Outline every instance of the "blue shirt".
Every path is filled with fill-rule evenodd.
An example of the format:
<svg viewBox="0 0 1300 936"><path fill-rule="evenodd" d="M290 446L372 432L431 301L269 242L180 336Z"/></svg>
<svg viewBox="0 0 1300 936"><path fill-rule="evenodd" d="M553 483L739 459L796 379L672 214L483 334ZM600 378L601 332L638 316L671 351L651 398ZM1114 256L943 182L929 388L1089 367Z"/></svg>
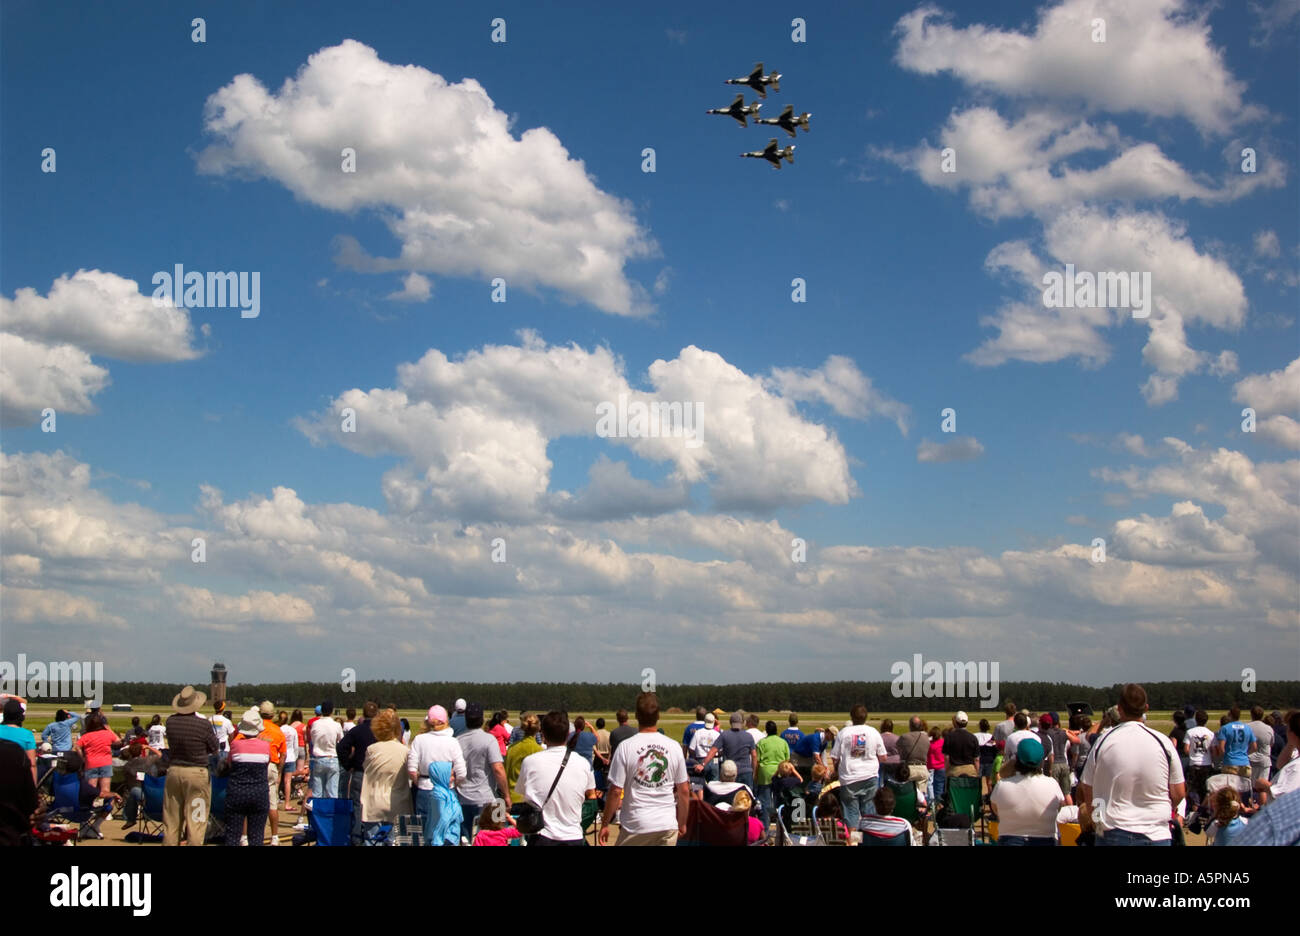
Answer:
<svg viewBox="0 0 1300 936"><path fill-rule="evenodd" d="M41 736L43 741L49 741L54 752L59 753L72 750L72 729L81 719L82 715L73 715L62 721L51 722L43 730Z"/></svg>
<svg viewBox="0 0 1300 936"><path fill-rule="evenodd" d="M697 720L691 723L685 728L682 739L682 744L688 747L694 734L699 730L705 726L705 722Z"/></svg>
<svg viewBox="0 0 1300 936"><path fill-rule="evenodd" d="M1294 846L1300 843L1300 790L1280 796L1265 806L1254 815L1244 830L1228 844L1235 846Z"/></svg>
<svg viewBox="0 0 1300 936"><path fill-rule="evenodd" d="M794 752L797 744L803 739L804 733L796 727L790 727L780 733L780 737L785 741L792 752Z"/></svg>
<svg viewBox="0 0 1300 936"><path fill-rule="evenodd" d="M1248 750L1251 744L1255 743L1254 734L1248 726L1239 721L1234 721L1220 728L1215 739L1225 744L1223 764L1229 766L1249 766Z"/></svg>
<svg viewBox="0 0 1300 936"><path fill-rule="evenodd" d="M453 737L458 737L467 731L466 720L463 713L458 713L451 716L448 725L453 731Z"/></svg>
<svg viewBox="0 0 1300 936"><path fill-rule="evenodd" d="M825 734L819 730L804 735L797 743L797 746L793 749L796 754L807 757L812 757L822 753L825 747Z"/></svg>
<svg viewBox="0 0 1300 936"><path fill-rule="evenodd" d="M595 734L585 730L578 733L574 743L574 752L579 755L583 756L590 765L593 761L593 753L597 740Z"/></svg>
<svg viewBox="0 0 1300 936"><path fill-rule="evenodd" d="M1226 846L1234 844L1245 831L1247 824L1238 815L1227 826L1219 828L1213 843L1216 846Z"/></svg>
<svg viewBox="0 0 1300 936"><path fill-rule="evenodd" d="M21 725L0 724L0 740L6 740L16 743L24 750L35 750L36 745L33 733Z"/></svg>

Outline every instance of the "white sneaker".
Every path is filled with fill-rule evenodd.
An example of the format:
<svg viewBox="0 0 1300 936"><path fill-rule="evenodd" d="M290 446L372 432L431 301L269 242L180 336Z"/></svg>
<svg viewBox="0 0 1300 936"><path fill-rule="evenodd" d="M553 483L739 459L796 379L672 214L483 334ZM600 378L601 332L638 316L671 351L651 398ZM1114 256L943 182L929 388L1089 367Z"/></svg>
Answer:
<svg viewBox="0 0 1300 936"><path fill-rule="evenodd" d="M305 822L301 822L294 825L294 830L299 831L304 831L309 828L309 824Z"/></svg>
<svg viewBox="0 0 1300 936"><path fill-rule="evenodd" d="M249 844L247 835L241 835L240 844L242 846L248 846Z"/></svg>
<svg viewBox="0 0 1300 936"><path fill-rule="evenodd" d="M271 846L278 846L279 842L278 836L272 835L269 840L268 845Z"/></svg>

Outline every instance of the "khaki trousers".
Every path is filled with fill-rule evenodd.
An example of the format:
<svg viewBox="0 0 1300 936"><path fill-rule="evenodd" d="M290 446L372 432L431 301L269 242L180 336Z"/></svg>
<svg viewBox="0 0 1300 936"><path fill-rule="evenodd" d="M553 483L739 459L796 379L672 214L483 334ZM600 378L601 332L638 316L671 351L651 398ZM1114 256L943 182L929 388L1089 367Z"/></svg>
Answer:
<svg viewBox="0 0 1300 936"><path fill-rule="evenodd" d="M677 841L678 829L635 834L628 833L620 828L619 836L615 843L616 846L675 846Z"/></svg>
<svg viewBox="0 0 1300 936"><path fill-rule="evenodd" d="M978 768L974 765L957 765L946 768L946 776L951 777L978 777Z"/></svg>
<svg viewBox="0 0 1300 936"><path fill-rule="evenodd" d="M206 767L193 767L171 766L167 773L164 801L164 845L178 845L183 827L187 829L189 845L203 846L209 815L211 796L211 786L209 772Z"/></svg>

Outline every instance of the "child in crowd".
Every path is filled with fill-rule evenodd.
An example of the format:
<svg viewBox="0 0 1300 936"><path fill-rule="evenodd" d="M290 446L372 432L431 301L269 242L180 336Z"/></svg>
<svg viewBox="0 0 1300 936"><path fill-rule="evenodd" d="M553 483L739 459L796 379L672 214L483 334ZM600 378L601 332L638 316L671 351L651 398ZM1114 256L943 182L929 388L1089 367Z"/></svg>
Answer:
<svg viewBox="0 0 1300 936"><path fill-rule="evenodd" d="M507 814L499 822L495 816L501 811L495 808L486 808L479 814L479 832L475 835L472 845L477 846L509 846L511 841L522 837L520 832L515 827L515 819Z"/></svg>
<svg viewBox="0 0 1300 936"><path fill-rule="evenodd" d="M1241 815L1242 805L1237 791L1229 787L1224 787L1216 792L1213 797L1214 820L1210 829L1215 833L1211 844L1215 846L1228 846L1245 830L1246 821Z"/></svg>

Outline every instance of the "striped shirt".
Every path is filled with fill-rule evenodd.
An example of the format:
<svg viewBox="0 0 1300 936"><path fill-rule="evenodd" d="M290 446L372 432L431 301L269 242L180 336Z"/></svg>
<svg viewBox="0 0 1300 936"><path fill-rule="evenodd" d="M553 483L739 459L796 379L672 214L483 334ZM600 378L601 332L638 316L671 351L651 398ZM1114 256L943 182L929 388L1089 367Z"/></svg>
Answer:
<svg viewBox="0 0 1300 936"><path fill-rule="evenodd" d="M271 745L263 738L259 737L251 738L238 734L231 743L231 758L232 764L261 764L265 765L271 763Z"/></svg>
<svg viewBox="0 0 1300 936"><path fill-rule="evenodd" d="M173 714L167 718L165 725L171 765L183 767L208 767L208 755L217 754L219 750L216 737L209 721L196 714Z"/></svg>

